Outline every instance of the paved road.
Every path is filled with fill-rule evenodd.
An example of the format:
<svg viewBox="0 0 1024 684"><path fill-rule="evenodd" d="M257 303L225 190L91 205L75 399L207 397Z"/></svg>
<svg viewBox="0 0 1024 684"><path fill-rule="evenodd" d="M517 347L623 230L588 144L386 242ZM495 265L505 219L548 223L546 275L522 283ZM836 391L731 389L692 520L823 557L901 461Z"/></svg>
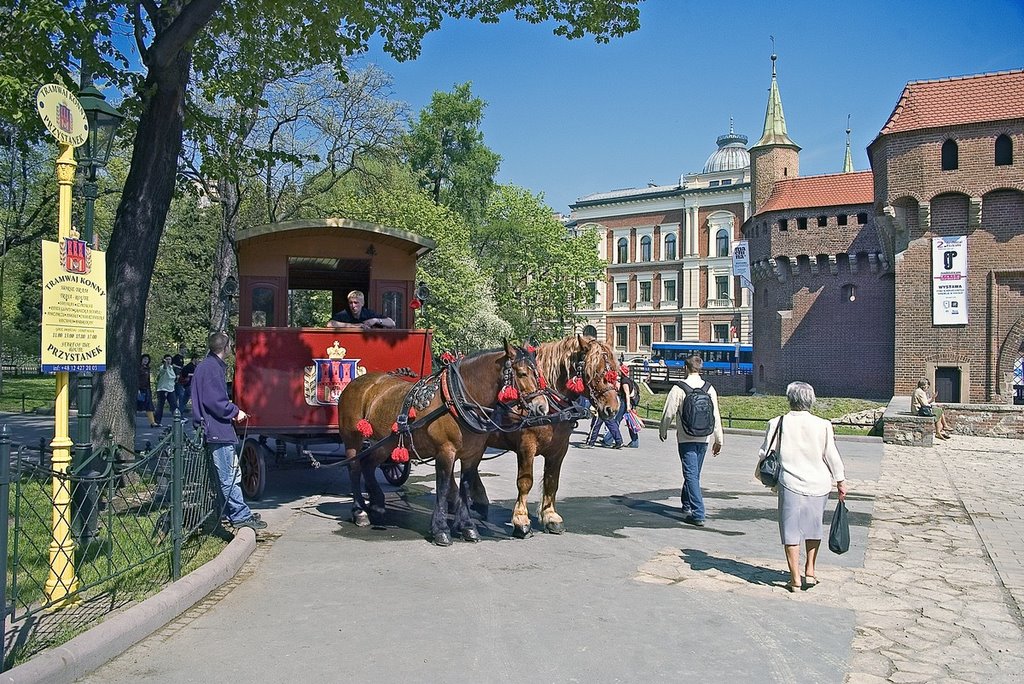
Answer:
<svg viewBox="0 0 1024 684"><path fill-rule="evenodd" d="M850 441L840 443L853 489L850 496L853 547L841 557L822 550L818 588L791 596L781 588L786 578L774 514L774 497L751 479L758 438L730 433L723 454L704 465L709 521L703 530L683 525L678 512L679 465L672 446L660 444L647 431L640 450L572 450L563 472L560 505L569 533L520 541L508 537L515 464L509 455L488 461L482 469L494 503L480 542L439 549L426 542L433 476L430 467L417 466L405 488L389 493L390 527L377 530L356 529L348 520L347 480L341 468L272 470L268 497L258 505L272 529L235 581L82 682L174 681L233 682L336 681L342 679L466 682L666 681L687 678L703 682L1021 682L1024 669L1024 508L1020 503L1024 474L1020 441L959 437L929 450Z"/></svg>

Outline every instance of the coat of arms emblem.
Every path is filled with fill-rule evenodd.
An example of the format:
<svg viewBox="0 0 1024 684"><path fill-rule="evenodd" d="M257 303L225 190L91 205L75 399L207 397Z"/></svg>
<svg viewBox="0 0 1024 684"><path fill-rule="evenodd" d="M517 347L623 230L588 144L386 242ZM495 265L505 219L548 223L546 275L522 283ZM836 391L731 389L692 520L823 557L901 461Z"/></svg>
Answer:
<svg viewBox="0 0 1024 684"><path fill-rule="evenodd" d="M347 350L336 341L326 351L326 358L314 358L313 365L304 367L304 392L306 404L313 406L335 406L346 385L357 377L366 373L366 368L359 365L360 359L345 359Z"/></svg>
<svg viewBox="0 0 1024 684"><path fill-rule="evenodd" d="M90 271L92 254L87 242L80 239L77 231L72 230L70 236L64 239L60 246L60 254L65 272L79 274L85 274Z"/></svg>

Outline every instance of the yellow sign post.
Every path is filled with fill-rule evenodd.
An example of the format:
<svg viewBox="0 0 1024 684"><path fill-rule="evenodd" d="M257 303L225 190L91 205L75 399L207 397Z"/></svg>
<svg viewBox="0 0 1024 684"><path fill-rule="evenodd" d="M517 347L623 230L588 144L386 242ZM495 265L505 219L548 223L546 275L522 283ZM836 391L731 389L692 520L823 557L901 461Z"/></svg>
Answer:
<svg viewBox="0 0 1024 684"><path fill-rule="evenodd" d="M75 565L75 546L71 531L71 499L70 482L67 475L71 459L68 419L69 401L68 370L56 371L55 417L54 437L51 443L53 478L52 493L54 504L52 519L52 537L49 551L50 569L44 588L48 601L57 606L67 603L67 597L77 592L78 586ZM72 186L77 165L74 158L74 148L85 142L88 126L83 108L71 92L59 85L49 84L38 89L36 100L37 110L47 128L60 143L60 151L55 165L58 185L58 240L62 243L71 236L71 214Z"/></svg>

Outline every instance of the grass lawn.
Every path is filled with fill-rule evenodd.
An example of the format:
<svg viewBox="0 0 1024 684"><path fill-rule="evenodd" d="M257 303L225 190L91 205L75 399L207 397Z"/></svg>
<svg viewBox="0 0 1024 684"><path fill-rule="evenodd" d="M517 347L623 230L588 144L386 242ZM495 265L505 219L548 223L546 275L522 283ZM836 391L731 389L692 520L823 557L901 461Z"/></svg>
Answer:
<svg viewBox="0 0 1024 684"><path fill-rule="evenodd" d="M54 375L38 375L34 376L22 375L17 376L5 375L0 390L0 411L19 413L24 411L30 412L39 407L52 407L54 402L56 383Z"/></svg>
<svg viewBox="0 0 1024 684"><path fill-rule="evenodd" d="M786 396L766 395L752 396L720 396L719 403L724 427L747 428L761 430L765 428L768 420L790 410ZM847 414L868 409L884 407L884 403L868 400L848 398L819 397L812 410L813 414L830 420L839 418ZM641 417L650 418L660 418L667 393L652 394L642 390L641 406L639 410ZM835 426L836 434L867 435L871 429L847 426Z"/></svg>

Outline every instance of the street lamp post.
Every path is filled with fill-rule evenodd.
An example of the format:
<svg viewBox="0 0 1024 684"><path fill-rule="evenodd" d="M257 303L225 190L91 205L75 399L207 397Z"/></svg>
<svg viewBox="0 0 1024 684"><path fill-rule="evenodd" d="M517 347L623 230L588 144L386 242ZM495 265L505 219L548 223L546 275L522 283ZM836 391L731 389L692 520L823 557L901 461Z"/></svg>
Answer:
<svg viewBox="0 0 1024 684"><path fill-rule="evenodd" d="M104 95L93 85L91 73L83 72L81 87L78 98L86 114L88 125L88 135L85 143L74 150L78 165L84 172L83 194L84 202L84 226L82 237L89 247L93 249L94 235L94 204L98 194L96 179L97 170L107 164L117 128L123 119L122 115L106 101ZM84 467L91 454L91 433L93 376L92 372L80 372L78 376L77 395L78 412L77 429L77 443L74 451L73 470ZM96 535L95 506L86 501L81 501L77 518L76 532L80 539L90 539ZM85 494L85 499L92 500L89 495Z"/></svg>

